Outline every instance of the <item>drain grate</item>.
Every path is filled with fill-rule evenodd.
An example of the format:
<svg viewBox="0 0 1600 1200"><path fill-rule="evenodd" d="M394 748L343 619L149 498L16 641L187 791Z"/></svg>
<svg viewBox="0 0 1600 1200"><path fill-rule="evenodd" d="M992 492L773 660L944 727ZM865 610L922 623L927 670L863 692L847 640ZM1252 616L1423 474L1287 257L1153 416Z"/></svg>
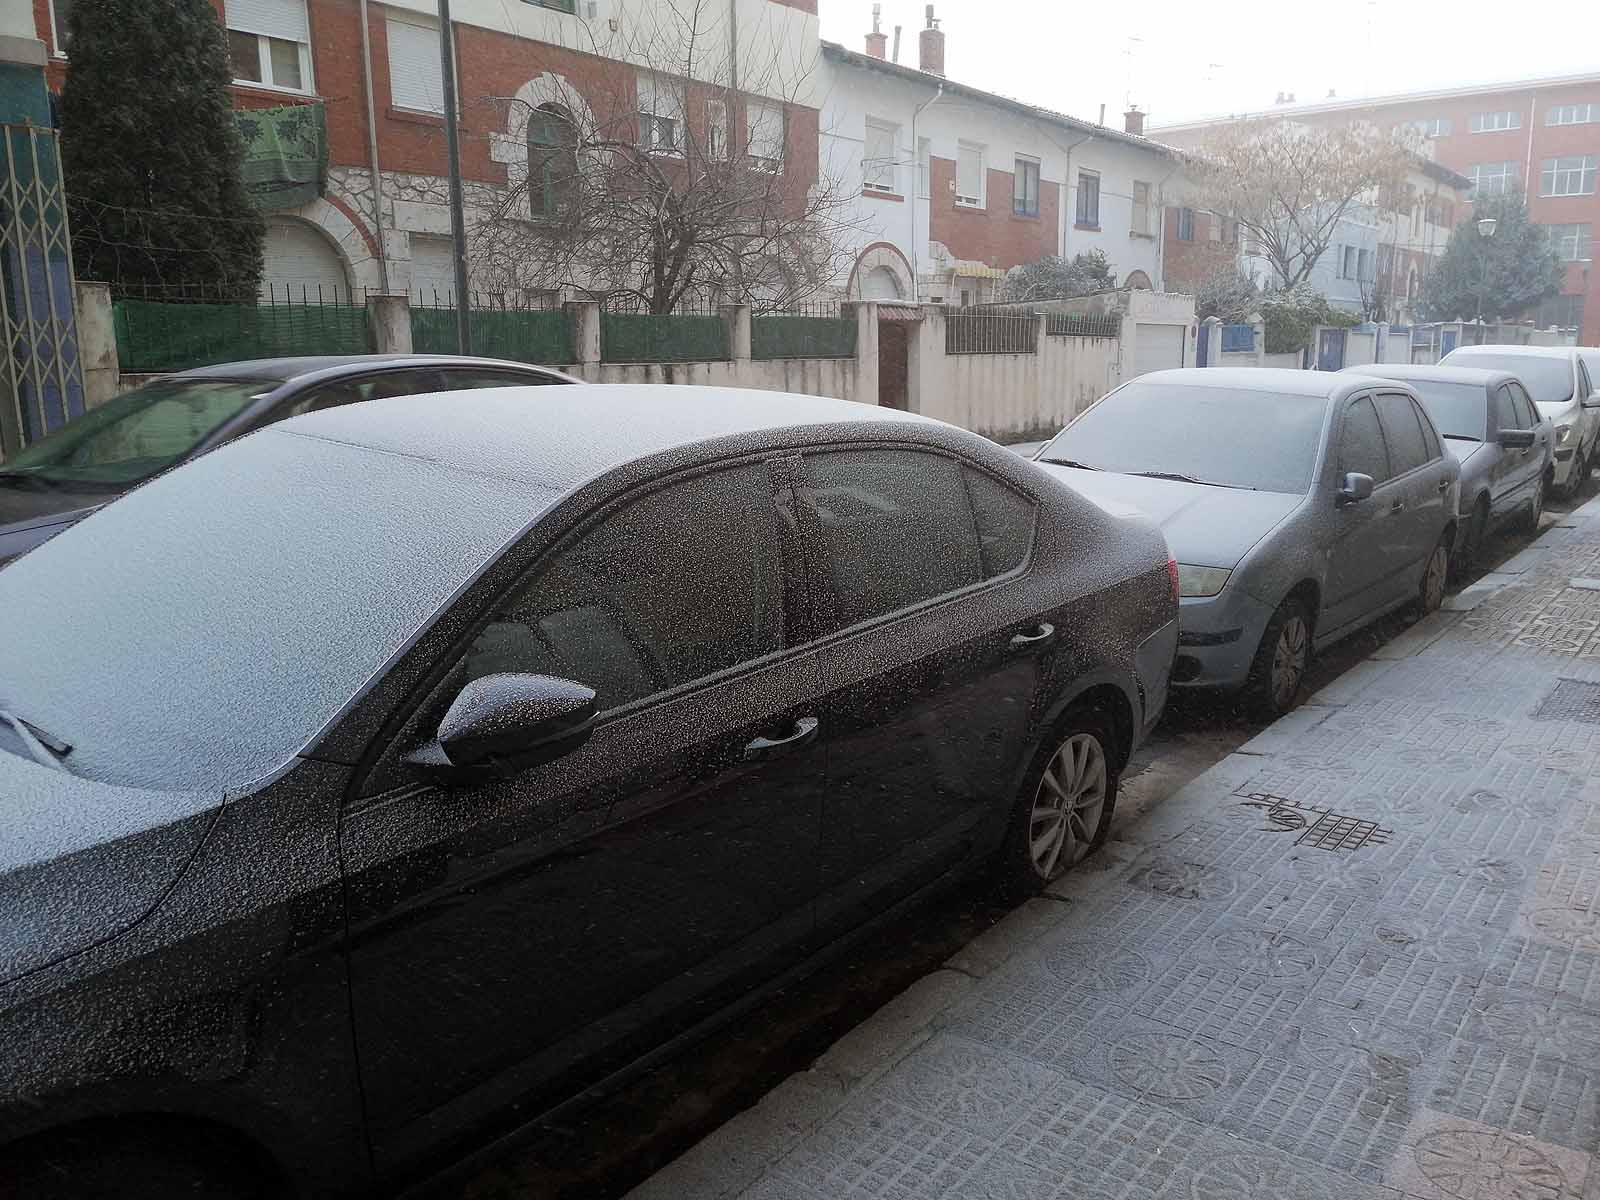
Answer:
<svg viewBox="0 0 1600 1200"><path fill-rule="evenodd" d="M1387 844L1393 830L1380 827L1376 822L1335 812L1322 806L1310 805L1264 792L1241 792L1234 793L1242 797L1244 807L1261 810L1273 832L1299 832L1294 844L1338 852Z"/></svg>
<svg viewBox="0 0 1600 1200"><path fill-rule="evenodd" d="M1554 721L1559 720L1600 725L1600 685L1562 678L1533 715L1534 720Z"/></svg>

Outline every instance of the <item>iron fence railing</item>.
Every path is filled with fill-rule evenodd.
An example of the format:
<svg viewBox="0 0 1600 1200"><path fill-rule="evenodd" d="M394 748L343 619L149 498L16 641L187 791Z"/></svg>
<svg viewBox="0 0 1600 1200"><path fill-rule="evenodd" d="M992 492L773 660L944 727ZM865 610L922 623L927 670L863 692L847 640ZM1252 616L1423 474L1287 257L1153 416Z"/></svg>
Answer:
<svg viewBox="0 0 1600 1200"><path fill-rule="evenodd" d="M1047 336L1105 337L1115 338L1121 335L1121 319L1115 316L1065 313L1046 313L1045 318Z"/></svg>
<svg viewBox="0 0 1600 1200"><path fill-rule="evenodd" d="M1226 352L1249 352L1255 350L1255 330L1252 324L1224 324L1221 331L1221 351Z"/></svg>
<svg viewBox="0 0 1600 1200"><path fill-rule="evenodd" d="M126 297L113 302L113 316L120 371L127 373L174 371L232 361L293 356L360 354L370 350L365 294L347 288L265 287L254 302L230 302L182 297L182 289L162 292L163 300ZM202 295L206 289L195 289L189 296Z"/></svg>
<svg viewBox="0 0 1600 1200"><path fill-rule="evenodd" d="M572 318L556 296L549 294L518 296L474 292L468 298L469 354L543 365L571 364L575 359ZM458 352L457 308L453 294L432 292L413 294L409 303L413 350L419 353L454 354Z"/></svg>
<svg viewBox="0 0 1600 1200"><path fill-rule="evenodd" d="M1036 314L972 309L955 309L946 314L946 353L950 355L979 354L1037 354L1040 316Z"/></svg>

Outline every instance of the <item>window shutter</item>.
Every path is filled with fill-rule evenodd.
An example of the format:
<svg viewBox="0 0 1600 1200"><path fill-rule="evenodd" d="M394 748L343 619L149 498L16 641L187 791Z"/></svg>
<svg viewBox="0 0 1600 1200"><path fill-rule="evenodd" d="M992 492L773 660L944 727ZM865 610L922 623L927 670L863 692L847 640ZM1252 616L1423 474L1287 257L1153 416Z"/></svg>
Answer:
<svg viewBox="0 0 1600 1200"><path fill-rule="evenodd" d="M392 20L386 22L392 102L396 107L442 114L444 110L442 71L439 32L435 29Z"/></svg>
<svg viewBox="0 0 1600 1200"><path fill-rule="evenodd" d="M226 24L229 29L302 43L309 43L306 0L226 0Z"/></svg>
<svg viewBox="0 0 1600 1200"><path fill-rule="evenodd" d="M748 108L749 137L750 153L754 157L779 161L783 159L783 111L774 106L751 101Z"/></svg>
<svg viewBox="0 0 1600 1200"><path fill-rule="evenodd" d="M976 201L982 197L982 151L974 147L960 146L958 150L957 191L959 198Z"/></svg>

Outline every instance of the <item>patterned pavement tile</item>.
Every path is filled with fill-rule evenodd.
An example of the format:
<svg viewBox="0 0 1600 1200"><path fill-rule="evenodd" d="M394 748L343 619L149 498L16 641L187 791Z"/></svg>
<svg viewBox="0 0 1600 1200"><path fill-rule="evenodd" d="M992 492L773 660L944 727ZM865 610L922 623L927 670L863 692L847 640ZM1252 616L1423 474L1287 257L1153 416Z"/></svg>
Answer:
<svg viewBox="0 0 1600 1200"><path fill-rule="evenodd" d="M1426 1102L1428 1107L1508 1131L1587 1152L1600 1138L1600 1110L1597 1106L1597 1079L1592 1070L1502 1046L1492 1041L1457 1040L1446 1052Z"/></svg>
<svg viewBox="0 0 1600 1200"><path fill-rule="evenodd" d="M1600 1009L1600 952L1592 952L1519 937L1505 938L1497 948L1485 977L1486 983L1506 987L1549 992L1579 1006Z"/></svg>
<svg viewBox="0 0 1600 1200"><path fill-rule="evenodd" d="M1058 1080L1057 1074L1037 1064L955 1036L940 1035L911 1053L894 1068L876 1089L883 1097L903 1107L959 1127L971 1133L996 1140L1019 1119L1024 1108Z"/></svg>
<svg viewBox="0 0 1600 1200"><path fill-rule="evenodd" d="M1519 892L1487 882L1482 878L1495 870L1486 865L1479 874L1470 873L1464 865L1460 874L1443 870L1423 862L1397 881L1382 897L1379 907L1383 914L1429 922L1447 920L1467 926L1509 927L1517 915L1522 901ZM1499 864L1508 875L1519 865L1504 860L1474 855L1462 854L1464 864L1476 861Z"/></svg>
<svg viewBox="0 0 1600 1200"><path fill-rule="evenodd" d="M1223 868L1168 855L1163 848L1148 853L1127 877L1128 885L1175 899L1227 903L1239 889L1239 881L1234 874Z"/></svg>
<svg viewBox="0 0 1600 1200"><path fill-rule="evenodd" d="M1293 929L1314 938L1325 939L1339 932L1343 927L1370 919L1377 892L1365 892L1351 888L1342 880L1322 880L1284 875L1276 871L1257 880L1234 899L1227 909L1229 917L1261 927ZM1326 855L1330 860L1354 859L1359 868L1359 851L1346 855L1328 851L1310 851Z"/></svg>
<svg viewBox="0 0 1600 1200"><path fill-rule="evenodd" d="M1397 1192L1358 1183L1348 1176L1325 1170L1282 1152L1216 1136L1189 1153L1175 1171L1161 1200L1399 1200Z"/></svg>
<svg viewBox="0 0 1600 1200"><path fill-rule="evenodd" d="M1419 1200L1575 1200L1590 1171L1586 1155L1444 1113L1426 1109L1419 1113L1385 1176L1386 1183Z"/></svg>
<svg viewBox="0 0 1600 1200"><path fill-rule="evenodd" d="M1346 953L1358 961L1365 955L1422 961L1474 981L1486 973L1497 949L1508 935L1496 927L1463 925L1447 920L1425 920L1413 914L1392 911L1380 905L1379 916L1348 939Z"/></svg>
<svg viewBox="0 0 1600 1200"><path fill-rule="evenodd" d="M1577 858L1568 858L1563 855L1581 847L1556 845L1550 857L1539 871L1533 887L1533 894L1540 906L1553 905L1587 913L1600 909L1600 866L1588 852ZM1592 850L1592 846L1583 846L1580 850Z"/></svg>
<svg viewBox="0 0 1600 1200"><path fill-rule="evenodd" d="M1128 1010L1129 998L1121 998L1116 992L1064 986L1060 977L1032 963L1022 962L991 975L945 1018L945 1028L951 1033L1048 1064L1062 1054L1062 1048L1097 1039ZM1143 976L1151 970L1148 964L1131 968Z"/></svg>
<svg viewBox="0 0 1600 1200"><path fill-rule="evenodd" d="M1600 1063L1600 1009L1586 1008L1552 991L1485 984L1479 988L1462 1031L1463 1038L1491 1041L1503 1047L1591 1069Z"/></svg>
<svg viewBox="0 0 1600 1200"><path fill-rule="evenodd" d="M1373 1018L1326 1001L1310 1000L1299 1009L1294 1020L1279 1031L1268 1053L1315 1067L1342 1073L1354 1067L1364 1070L1372 1084L1393 1094L1413 1096L1421 1075L1448 1041L1447 1035L1426 1026L1409 1026Z"/></svg>
<svg viewBox="0 0 1600 1200"><path fill-rule="evenodd" d="M1479 977L1462 973L1461 965L1412 954L1398 954L1353 945L1336 958L1315 989L1317 997L1366 1016L1397 1024L1425 1027L1453 1034L1464 1020Z"/></svg>
<svg viewBox="0 0 1600 1200"><path fill-rule="evenodd" d="M1269 1042L1283 1026L1292 1022L1308 996L1308 980L1281 980L1245 971L1205 955L1181 959L1150 986L1136 1002L1134 1012L1185 1032L1205 1036L1230 1045L1255 1046Z"/></svg>

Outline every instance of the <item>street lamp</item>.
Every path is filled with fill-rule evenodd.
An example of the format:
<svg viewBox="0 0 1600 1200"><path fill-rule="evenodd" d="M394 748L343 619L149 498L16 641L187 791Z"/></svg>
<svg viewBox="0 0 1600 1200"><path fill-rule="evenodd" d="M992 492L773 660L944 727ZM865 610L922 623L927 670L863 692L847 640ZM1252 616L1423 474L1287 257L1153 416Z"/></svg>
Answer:
<svg viewBox="0 0 1600 1200"><path fill-rule="evenodd" d="M1484 262L1480 287L1478 322L1479 326L1479 345L1483 344L1485 319L1484 315L1485 301L1489 271L1489 255L1487 245L1484 252ZM1494 237L1497 226L1497 219L1493 217L1484 217L1476 221L1478 233L1486 242Z"/></svg>

